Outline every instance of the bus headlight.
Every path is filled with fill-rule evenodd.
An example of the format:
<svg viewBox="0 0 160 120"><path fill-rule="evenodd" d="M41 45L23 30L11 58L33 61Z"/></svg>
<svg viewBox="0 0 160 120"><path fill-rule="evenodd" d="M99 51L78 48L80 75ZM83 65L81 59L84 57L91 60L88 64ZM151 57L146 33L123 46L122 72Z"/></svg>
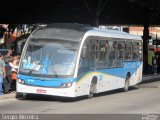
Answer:
<svg viewBox="0 0 160 120"><path fill-rule="evenodd" d="M23 81L25 80L18 79L18 82L22 84L26 83Z"/></svg>
<svg viewBox="0 0 160 120"><path fill-rule="evenodd" d="M72 86L72 83L70 82L66 83L64 83L61 85L62 86L60 87L67 88Z"/></svg>

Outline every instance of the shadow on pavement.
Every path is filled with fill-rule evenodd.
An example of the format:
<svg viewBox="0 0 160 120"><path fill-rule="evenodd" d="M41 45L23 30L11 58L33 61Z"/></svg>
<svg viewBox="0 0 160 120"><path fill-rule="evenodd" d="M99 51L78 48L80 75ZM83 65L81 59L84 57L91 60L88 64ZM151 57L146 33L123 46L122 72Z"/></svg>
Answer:
<svg viewBox="0 0 160 120"><path fill-rule="evenodd" d="M108 95L106 96L110 95L122 93L126 93L122 90L124 89L115 89L117 90L113 90L100 93L96 94L95 97L105 96ZM129 92L130 91L139 89L139 88L135 86L131 86L128 91Z"/></svg>
<svg viewBox="0 0 160 120"><path fill-rule="evenodd" d="M48 102L50 101L55 102L53 101L59 102L57 101L62 102L74 102L82 100L85 100L86 97L84 96L75 98L65 97L54 96L46 95L39 95L35 94L37 95L33 94L29 94L31 95L28 95L24 98L18 98L16 99L23 100L30 100L34 101L32 100L39 101L48 101Z"/></svg>

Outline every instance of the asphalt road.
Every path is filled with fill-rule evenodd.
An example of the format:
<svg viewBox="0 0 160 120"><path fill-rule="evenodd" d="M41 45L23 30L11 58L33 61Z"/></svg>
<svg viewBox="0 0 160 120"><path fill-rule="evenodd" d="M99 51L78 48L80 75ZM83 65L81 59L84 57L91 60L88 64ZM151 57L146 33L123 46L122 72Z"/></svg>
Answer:
<svg viewBox="0 0 160 120"><path fill-rule="evenodd" d="M25 100L18 100L14 98L9 99L0 101L0 113L3 114L13 114L17 113L22 114L71 114L133 114L160 114L160 81L159 79L149 82L145 82L135 87L133 87L127 92L122 92L122 90L121 89L103 93L96 95L95 97L91 99L87 99L84 97L79 98L71 100L69 99L60 98L48 96L32 96L32 98ZM92 116L90 119L92 118L96 119L97 118ZM160 115L158 119L159 120L160 119Z"/></svg>

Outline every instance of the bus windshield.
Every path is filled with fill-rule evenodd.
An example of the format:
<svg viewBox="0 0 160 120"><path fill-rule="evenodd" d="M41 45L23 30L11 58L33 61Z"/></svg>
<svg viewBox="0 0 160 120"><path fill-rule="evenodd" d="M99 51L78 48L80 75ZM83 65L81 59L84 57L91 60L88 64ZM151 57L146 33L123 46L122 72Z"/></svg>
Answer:
<svg viewBox="0 0 160 120"><path fill-rule="evenodd" d="M73 77L74 70L78 51L78 47L79 43L77 42L60 40L46 39L30 39L30 40L27 45L27 47L25 51L22 56L19 71L19 73L32 76L47 77Z"/></svg>

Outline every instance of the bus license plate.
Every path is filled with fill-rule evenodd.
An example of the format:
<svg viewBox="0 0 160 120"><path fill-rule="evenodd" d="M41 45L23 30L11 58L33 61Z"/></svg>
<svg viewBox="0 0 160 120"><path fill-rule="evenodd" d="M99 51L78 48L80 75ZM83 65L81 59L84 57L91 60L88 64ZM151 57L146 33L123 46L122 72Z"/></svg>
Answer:
<svg viewBox="0 0 160 120"><path fill-rule="evenodd" d="M46 93L46 90L42 89L37 89L37 93Z"/></svg>

